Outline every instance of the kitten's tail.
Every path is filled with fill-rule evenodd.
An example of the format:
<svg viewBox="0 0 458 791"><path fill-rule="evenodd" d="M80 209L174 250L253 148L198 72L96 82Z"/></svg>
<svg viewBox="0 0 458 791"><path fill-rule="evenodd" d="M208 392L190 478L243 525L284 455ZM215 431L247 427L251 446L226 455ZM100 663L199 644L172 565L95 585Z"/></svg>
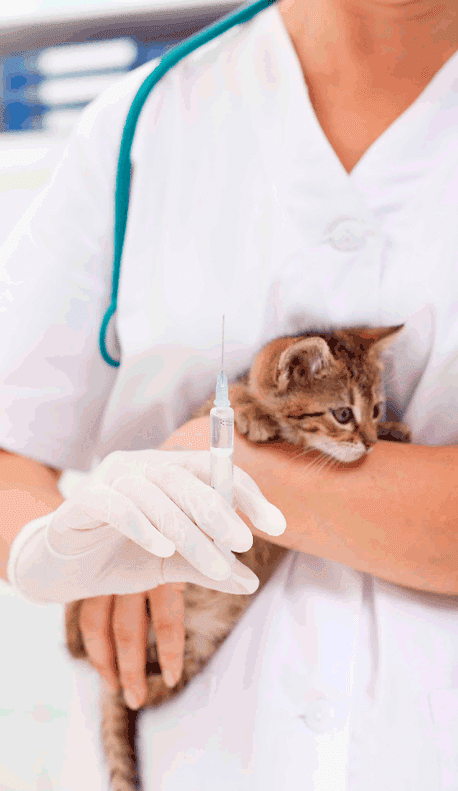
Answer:
<svg viewBox="0 0 458 791"><path fill-rule="evenodd" d="M110 774L110 791L137 791L139 787L139 780L137 772L137 760L135 752L135 721L138 713L129 709L124 702L122 693L111 693L103 688L101 693L102 721L101 733L103 746Z"/></svg>

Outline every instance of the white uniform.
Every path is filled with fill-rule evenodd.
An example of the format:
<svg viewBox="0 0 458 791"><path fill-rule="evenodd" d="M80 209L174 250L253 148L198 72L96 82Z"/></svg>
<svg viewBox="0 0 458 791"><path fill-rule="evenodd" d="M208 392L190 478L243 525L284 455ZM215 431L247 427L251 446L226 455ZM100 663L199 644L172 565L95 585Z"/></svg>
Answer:
<svg viewBox="0 0 458 791"><path fill-rule="evenodd" d="M0 446L58 467L84 469L112 450L157 447L213 392L220 353L221 314L226 313L225 368L230 379L247 368L259 347L280 334L330 326L407 324L386 358L387 418L402 417L411 427L415 444L458 444L458 53L449 59L418 98L371 146L348 176L315 117L298 59L276 6L183 59L152 91L140 116L132 151L134 170L117 314L122 366L112 370L100 357L97 334L110 297L115 173L122 128L135 92L154 64L148 63L123 78L85 109L56 176L2 248L10 279L0 316L3 333L0 398ZM458 598L407 590L331 561L291 551L209 667L178 699L163 709L142 714L139 732L145 791L452 791L458 790ZM75 661L75 711L61 791L105 791L108 786L98 741L97 674Z"/></svg>

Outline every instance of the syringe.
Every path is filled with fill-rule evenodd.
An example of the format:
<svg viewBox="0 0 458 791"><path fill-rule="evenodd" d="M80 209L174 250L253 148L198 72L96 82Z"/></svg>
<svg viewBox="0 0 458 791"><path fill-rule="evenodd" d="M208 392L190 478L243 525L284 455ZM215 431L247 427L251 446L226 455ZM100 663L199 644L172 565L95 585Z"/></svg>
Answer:
<svg viewBox="0 0 458 791"><path fill-rule="evenodd" d="M210 448L211 456L211 486L223 496L231 508L233 507L233 495L232 491L233 473L234 427L234 411L230 406L227 377L224 372L224 316L223 314L222 335L222 348L221 371L217 377L214 405L210 412L211 428Z"/></svg>
<svg viewBox="0 0 458 791"><path fill-rule="evenodd" d="M233 507L233 495L232 491L233 473L234 427L234 411L230 406L227 377L224 373L224 316L223 314L221 371L217 377L214 405L210 413L211 425L210 448L211 470L211 486L222 495L231 508ZM215 544L232 567L235 557L227 547L215 541Z"/></svg>

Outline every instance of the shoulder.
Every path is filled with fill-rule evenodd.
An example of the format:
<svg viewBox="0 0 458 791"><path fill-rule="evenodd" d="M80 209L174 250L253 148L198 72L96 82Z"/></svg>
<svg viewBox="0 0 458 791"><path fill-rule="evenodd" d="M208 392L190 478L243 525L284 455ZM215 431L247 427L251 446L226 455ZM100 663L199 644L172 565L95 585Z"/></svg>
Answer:
<svg viewBox="0 0 458 791"><path fill-rule="evenodd" d="M242 80L244 50L261 29L270 24L275 24L275 7L269 7L249 21L235 26L188 54L165 74L153 88L145 103L150 111L160 107L164 100L173 101L173 97L179 96L192 90L198 82L204 83L208 80L214 81L216 74L218 77L218 90L224 90L226 80L220 81L220 76L226 74L228 80L232 81L235 74ZM106 89L83 110L77 125L77 133L80 138L85 139L104 133L111 137L119 138L132 102L143 82L149 77L161 60L156 58L126 74Z"/></svg>
<svg viewBox="0 0 458 791"><path fill-rule="evenodd" d="M142 83L156 67L161 58L156 58L126 74L103 91L91 102L82 111L75 128L75 135L82 140L88 140L103 134L109 135L103 139L106 144L114 136L118 137L118 132L123 129L127 115L133 100Z"/></svg>

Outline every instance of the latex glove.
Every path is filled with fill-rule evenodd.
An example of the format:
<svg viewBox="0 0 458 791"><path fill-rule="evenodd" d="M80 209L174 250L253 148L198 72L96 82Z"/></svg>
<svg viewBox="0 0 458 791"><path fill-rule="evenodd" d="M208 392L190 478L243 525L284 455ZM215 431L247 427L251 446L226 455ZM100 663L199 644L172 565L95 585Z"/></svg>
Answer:
<svg viewBox="0 0 458 791"><path fill-rule="evenodd" d="M231 550L242 552L252 547L253 536L248 527L211 486L210 451L181 451L144 450L140 451L117 451L108 455L89 477L86 486L59 506L56 510L27 524L16 537L11 547L7 571L10 582L29 601L61 603L103 595L139 593L169 582L192 582L208 588L233 593L253 593L259 585L258 578L233 555ZM234 503L259 529L273 536L284 532L286 522L281 512L265 498L251 477L234 464L233 473ZM211 539L227 548L223 554Z"/></svg>

